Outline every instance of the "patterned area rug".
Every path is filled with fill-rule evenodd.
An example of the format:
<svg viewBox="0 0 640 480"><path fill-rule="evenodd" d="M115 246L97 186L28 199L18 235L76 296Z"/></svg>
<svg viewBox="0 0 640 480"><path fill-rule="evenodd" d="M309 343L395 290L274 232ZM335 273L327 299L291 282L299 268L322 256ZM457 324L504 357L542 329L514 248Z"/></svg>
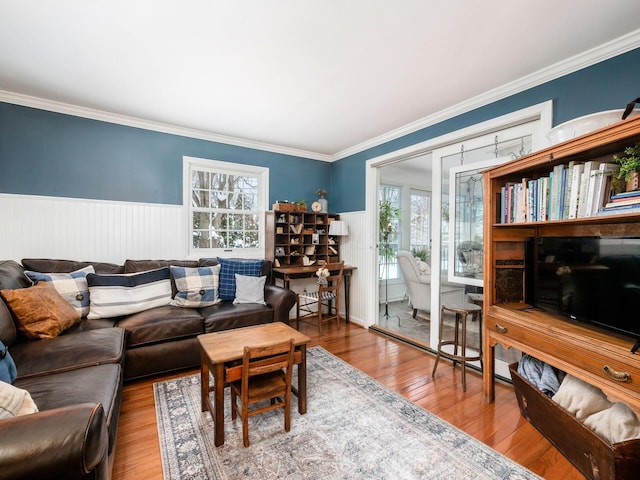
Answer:
<svg viewBox="0 0 640 480"><path fill-rule="evenodd" d="M249 418L250 447L243 448L241 420L230 421L228 391L225 397L225 445L215 448L213 440L213 424L210 414L200 412L200 387L199 374L154 384L161 452L165 479L251 479L258 480L281 479L503 479L524 480L540 478L463 432L382 385L320 347L308 349L308 413L300 415L297 410L297 401L293 396L291 432L285 432L282 409Z"/></svg>

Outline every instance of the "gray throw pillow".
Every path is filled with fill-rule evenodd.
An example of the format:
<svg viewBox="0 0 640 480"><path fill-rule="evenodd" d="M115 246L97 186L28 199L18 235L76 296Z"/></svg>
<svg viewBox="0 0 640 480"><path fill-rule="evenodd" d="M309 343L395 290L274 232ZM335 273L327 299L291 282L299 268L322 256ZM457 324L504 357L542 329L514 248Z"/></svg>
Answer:
<svg viewBox="0 0 640 480"><path fill-rule="evenodd" d="M253 276L247 276L235 274L236 286L236 291L235 298L233 302L235 304L248 303L256 303L266 305L264 298L264 288L266 280L266 276L257 277Z"/></svg>

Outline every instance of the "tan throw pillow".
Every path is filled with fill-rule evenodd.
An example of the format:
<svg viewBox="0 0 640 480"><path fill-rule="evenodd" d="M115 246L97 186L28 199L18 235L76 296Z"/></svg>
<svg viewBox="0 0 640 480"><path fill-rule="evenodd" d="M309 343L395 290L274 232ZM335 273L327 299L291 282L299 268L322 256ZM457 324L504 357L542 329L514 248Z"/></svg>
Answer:
<svg viewBox="0 0 640 480"><path fill-rule="evenodd" d="M557 392L551 399L556 402L566 410L576 416L578 420L582 421L589 416L606 409L610 407L611 403L602 390L570 375L567 374L561 384Z"/></svg>
<svg viewBox="0 0 640 480"><path fill-rule="evenodd" d="M12 290L1 290L0 294L12 312L18 328L29 340L54 338L80 321L80 315L49 283L41 282L36 285L28 288Z"/></svg>

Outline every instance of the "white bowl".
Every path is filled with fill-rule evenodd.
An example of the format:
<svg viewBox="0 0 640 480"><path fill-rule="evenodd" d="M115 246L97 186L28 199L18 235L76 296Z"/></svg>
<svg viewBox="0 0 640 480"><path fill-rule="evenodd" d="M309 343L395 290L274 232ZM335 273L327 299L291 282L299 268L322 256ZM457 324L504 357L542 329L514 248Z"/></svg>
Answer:
<svg viewBox="0 0 640 480"><path fill-rule="evenodd" d="M579 117L563 123L551 129L546 135L551 145L559 143L621 121L624 109L604 111ZM631 113L627 118L628 119L640 114L640 109L635 109Z"/></svg>

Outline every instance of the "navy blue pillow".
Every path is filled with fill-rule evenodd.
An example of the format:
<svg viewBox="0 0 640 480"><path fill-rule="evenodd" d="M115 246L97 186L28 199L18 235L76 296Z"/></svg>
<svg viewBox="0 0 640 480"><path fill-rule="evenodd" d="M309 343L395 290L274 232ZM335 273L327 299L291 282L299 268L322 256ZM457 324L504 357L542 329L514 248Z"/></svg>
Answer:
<svg viewBox="0 0 640 480"><path fill-rule="evenodd" d="M0 381L7 383L12 384L16 378L17 374L16 367L14 362L7 348L1 340L0 342Z"/></svg>
<svg viewBox="0 0 640 480"><path fill-rule="evenodd" d="M224 258L218 257L218 262L221 266L219 281L219 298L222 300L234 300L236 291L236 281L235 274L259 277L261 274L263 264L263 260L235 259Z"/></svg>

